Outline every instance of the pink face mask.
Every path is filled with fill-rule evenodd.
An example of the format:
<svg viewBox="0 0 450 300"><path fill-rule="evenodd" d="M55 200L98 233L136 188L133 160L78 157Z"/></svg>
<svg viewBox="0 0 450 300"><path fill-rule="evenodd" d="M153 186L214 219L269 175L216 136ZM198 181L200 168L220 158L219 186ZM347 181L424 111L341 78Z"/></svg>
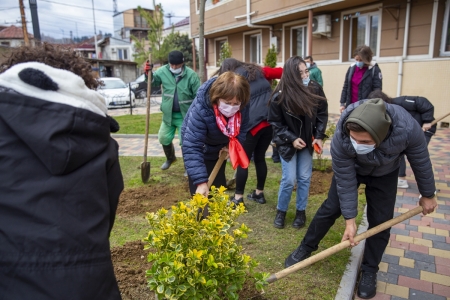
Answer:
<svg viewBox="0 0 450 300"><path fill-rule="evenodd" d="M225 103L221 101L219 101L219 105L218 108L221 113L225 116L229 118L236 114L239 110L240 109L240 105L230 105Z"/></svg>

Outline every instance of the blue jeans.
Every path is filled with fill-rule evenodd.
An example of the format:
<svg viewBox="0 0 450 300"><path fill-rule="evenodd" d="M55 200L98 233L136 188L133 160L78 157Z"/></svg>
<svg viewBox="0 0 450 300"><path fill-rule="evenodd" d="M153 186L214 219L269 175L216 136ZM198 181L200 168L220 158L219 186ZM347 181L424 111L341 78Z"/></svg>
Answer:
<svg viewBox="0 0 450 300"><path fill-rule="evenodd" d="M281 156L282 175L278 197L277 209L284 212L288 210L288 208L295 182L297 182L296 209L299 210L305 210L307 205L310 184L312 172L312 156L307 149L303 149L295 154L289 162L286 162Z"/></svg>

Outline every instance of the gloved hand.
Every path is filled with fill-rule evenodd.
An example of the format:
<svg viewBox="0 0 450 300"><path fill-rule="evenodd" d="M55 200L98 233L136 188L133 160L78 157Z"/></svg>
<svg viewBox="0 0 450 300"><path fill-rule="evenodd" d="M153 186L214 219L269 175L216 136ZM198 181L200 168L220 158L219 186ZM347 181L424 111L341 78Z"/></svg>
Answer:
<svg viewBox="0 0 450 300"><path fill-rule="evenodd" d="M147 60L145 65L144 68L145 75L148 76L148 72L152 70L153 66L153 64L150 64L148 60Z"/></svg>

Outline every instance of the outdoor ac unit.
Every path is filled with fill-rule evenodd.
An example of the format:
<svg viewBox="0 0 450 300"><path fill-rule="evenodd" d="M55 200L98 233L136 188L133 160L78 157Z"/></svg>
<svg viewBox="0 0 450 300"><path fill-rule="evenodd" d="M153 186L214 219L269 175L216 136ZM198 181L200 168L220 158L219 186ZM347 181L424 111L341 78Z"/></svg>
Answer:
<svg viewBox="0 0 450 300"><path fill-rule="evenodd" d="M312 28L312 33L315 35L324 35L330 37L331 35L331 16L329 15L321 15L313 17Z"/></svg>

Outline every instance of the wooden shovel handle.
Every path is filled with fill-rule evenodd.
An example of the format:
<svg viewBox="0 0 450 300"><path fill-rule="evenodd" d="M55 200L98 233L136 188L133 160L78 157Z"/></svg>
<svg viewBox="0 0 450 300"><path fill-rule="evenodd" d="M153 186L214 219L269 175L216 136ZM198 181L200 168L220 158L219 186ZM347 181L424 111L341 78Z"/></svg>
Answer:
<svg viewBox="0 0 450 300"><path fill-rule="evenodd" d="M268 283L272 283L280 279L297 271L323 259L336 253L346 248L350 247L350 242L347 240L336 245L321 252L295 264L274 274L271 274L267 281ZM422 212L423 208L419 206L403 214L385 222L367 231L355 236L354 239L355 242L359 242L382 231L387 229Z"/></svg>
<svg viewBox="0 0 450 300"><path fill-rule="evenodd" d="M151 69L148 73L147 80L147 94L146 115L145 135L144 146L144 162L147 162L147 158L148 140L149 129L150 117L150 104L151 86L152 76L152 72ZM149 54L149 63L151 64L152 59L151 52Z"/></svg>
<svg viewBox="0 0 450 300"><path fill-rule="evenodd" d="M222 151L221 155L220 155L218 160L215 165L208 179L208 188L210 188L217 175L217 174L226 158L228 154L227 152L223 151Z"/></svg>
<svg viewBox="0 0 450 300"><path fill-rule="evenodd" d="M435 125L436 124L443 119L450 115L450 112L446 114L447 115L442 116L431 122L431 126Z"/></svg>

